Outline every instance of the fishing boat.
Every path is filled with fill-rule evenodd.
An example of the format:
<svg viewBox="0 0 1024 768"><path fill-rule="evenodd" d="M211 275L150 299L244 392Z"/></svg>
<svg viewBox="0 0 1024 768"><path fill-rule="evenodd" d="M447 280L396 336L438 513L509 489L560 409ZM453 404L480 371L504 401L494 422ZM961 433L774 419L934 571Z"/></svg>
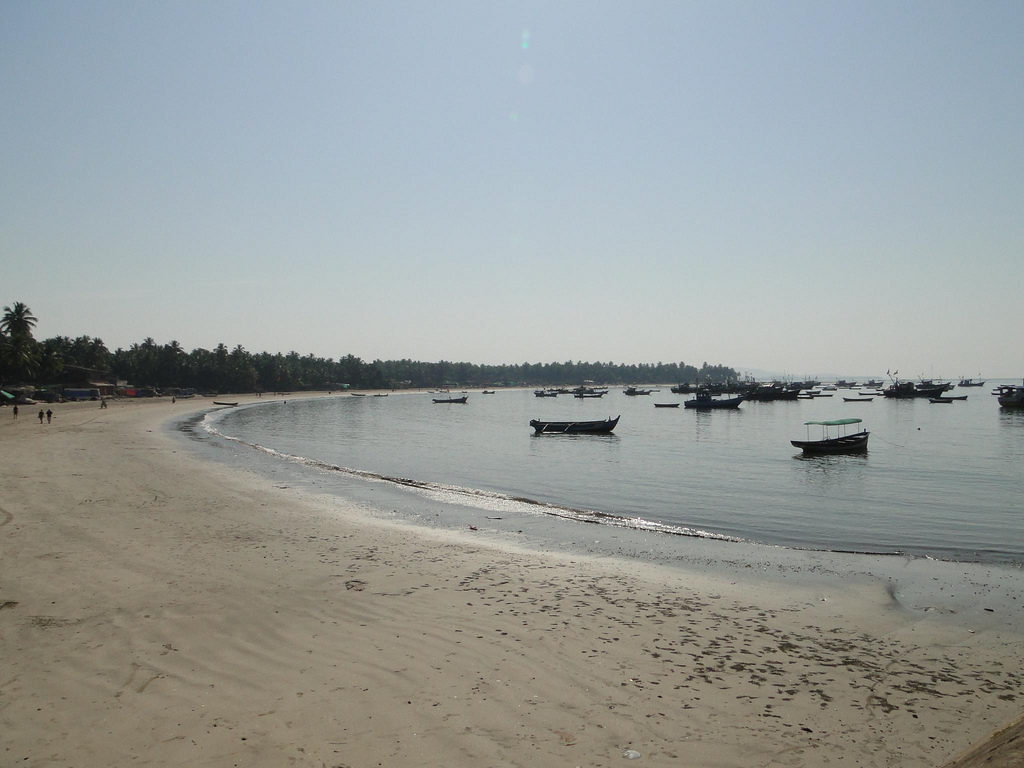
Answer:
<svg viewBox="0 0 1024 768"><path fill-rule="evenodd" d="M917 385L910 381L903 381L895 380L892 384L882 391L883 396L890 398L901 399L924 398L932 398L939 397L946 389L945 384Z"/></svg>
<svg viewBox="0 0 1024 768"><path fill-rule="evenodd" d="M843 397L844 402L872 402L873 398L871 395L866 397L855 397L851 398L847 397Z"/></svg>
<svg viewBox="0 0 1024 768"><path fill-rule="evenodd" d="M801 448L805 454L832 454L861 452L867 449L869 433L864 430L851 434L846 432L846 426L862 423L862 419L856 418L843 419L827 421L809 421L804 423L808 428L808 439L804 441L792 440L791 444L795 447ZM822 440L810 440L809 429L811 425L822 425ZM838 427L842 434L836 437L832 437L829 431L831 427Z"/></svg>
<svg viewBox="0 0 1024 768"><path fill-rule="evenodd" d="M580 399L593 398L600 398L604 396L605 392L575 392L573 396Z"/></svg>
<svg viewBox="0 0 1024 768"><path fill-rule="evenodd" d="M237 402L213 401L213 405L233 407L238 405L239 403Z"/></svg>
<svg viewBox="0 0 1024 768"><path fill-rule="evenodd" d="M377 393L379 394L374 394L373 397L387 397L388 395L388 393L382 393L384 394Z"/></svg>
<svg viewBox="0 0 1024 768"><path fill-rule="evenodd" d="M353 397L364 397L367 395L364 393L351 393L349 394Z"/></svg>
<svg viewBox="0 0 1024 768"><path fill-rule="evenodd" d="M482 394L487 395L492 395L496 393L496 391L494 390L484 390L483 389Z"/></svg>
<svg viewBox="0 0 1024 768"><path fill-rule="evenodd" d="M678 408L680 404L678 402L674 403L656 403L654 404L656 408Z"/></svg>
<svg viewBox="0 0 1024 768"><path fill-rule="evenodd" d="M433 399L433 403L448 404L457 404L455 403L463 404L467 403L468 395L463 396L458 398L452 397L444 399Z"/></svg>
<svg viewBox="0 0 1024 768"><path fill-rule="evenodd" d="M684 406L689 409L699 409L703 410L714 409L731 409L738 408L745 398L743 395L731 398L714 398L710 391L699 391L693 400L684 401Z"/></svg>
<svg viewBox="0 0 1024 768"><path fill-rule="evenodd" d="M1008 408L1024 408L1024 386L1018 385L1003 385L998 388L998 402L1001 407Z"/></svg>
<svg viewBox="0 0 1024 768"><path fill-rule="evenodd" d="M535 390L533 394L537 397L557 397L558 393L557 391Z"/></svg>
<svg viewBox="0 0 1024 768"><path fill-rule="evenodd" d="M594 421L548 421L530 420L530 424L535 430L535 434L606 434L612 432L621 417L617 416L613 419Z"/></svg>
<svg viewBox="0 0 1024 768"><path fill-rule="evenodd" d="M979 387L984 386L985 382L984 380L976 381L970 378L963 378L959 381L957 386L962 387Z"/></svg>
<svg viewBox="0 0 1024 768"><path fill-rule="evenodd" d="M884 385L883 381L872 379L862 385L863 389L881 389Z"/></svg>
<svg viewBox="0 0 1024 768"><path fill-rule="evenodd" d="M957 396L941 397L929 398L929 401L933 403L937 402L946 403L956 401L966 401L968 396Z"/></svg>
<svg viewBox="0 0 1024 768"><path fill-rule="evenodd" d="M653 390L647 389L641 389L633 386L629 386L623 390L623 394L630 396L637 396L650 395Z"/></svg>

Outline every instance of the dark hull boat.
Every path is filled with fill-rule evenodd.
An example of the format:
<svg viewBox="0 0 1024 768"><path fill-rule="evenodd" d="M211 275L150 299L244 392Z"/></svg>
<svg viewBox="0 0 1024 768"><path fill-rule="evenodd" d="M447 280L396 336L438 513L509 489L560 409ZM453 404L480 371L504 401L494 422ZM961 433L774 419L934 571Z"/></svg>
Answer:
<svg viewBox="0 0 1024 768"><path fill-rule="evenodd" d="M741 395L736 397L717 399L713 398L710 392L698 392L694 400L684 401L684 406L689 409L731 409L738 408L740 404L744 401L745 397Z"/></svg>
<svg viewBox="0 0 1024 768"><path fill-rule="evenodd" d="M1024 385L1001 385L998 390L998 402L1001 407L1006 408L1024 408Z"/></svg>
<svg viewBox="0 0 1024 768"><path fill-rule="evenodd" d="M238 405L238 402L213 401L213 405L233 407Z"/></svg>
<svg viewBox="0 0 1024 768"><path fill-rule="evenodd" d="M536 434L606 434L612 432L618 422L620 417L597 421L555 422L550 422L535 420L531 420L530 424L535 430Z"/></svg>
<svg viewBox="0 0 1024 768"><path fill-rule="evenodd" d="M828 431L830 427L837 427L844 428L849 425L861 423L861 419L852 418L829 421L813 421L805 422L805 426L818 425L823 427L823 438L819 440L791 441L792 446L799 448L806 454L834 454L862 452L867 450L869 432L864 430L851 434L843 434L837 437L831 437Z"/></svg>
<svg viewBox="0 0 1024 768"><path fill-rule="evenodd" d="M680 403L676 403L656 403L654 404L656 408L678 408Z"/></svg>
<svg viewBox="0 0 1024 768"><path fill-rule="evenodd" d="M459 398L437 399L433 399L433 403L448 404L463 404L467 403L468 395Z"/></svg>
<svg viewBox="0 0 1024 768"><path fill-rule="evenodd" d="M901 382L897 381L881 392L887 398L905 399L920 398L938 398L947 389L944 384L923 386L924 385L916 385L912 382L907 381Z"/></svg>

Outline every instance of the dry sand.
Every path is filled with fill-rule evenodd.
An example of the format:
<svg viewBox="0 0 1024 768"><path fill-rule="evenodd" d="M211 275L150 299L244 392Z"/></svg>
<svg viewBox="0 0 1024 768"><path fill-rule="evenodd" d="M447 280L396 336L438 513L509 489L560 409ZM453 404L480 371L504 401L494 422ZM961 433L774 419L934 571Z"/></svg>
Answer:
<svg viewBox="0 0 1024 768"><path fill-rule="evenodd" d="M473 766L605 766L621 764L628 749L640 753L636 766L937 766L1019 715L1023 647L1018 614L974 631L941 609L918 613L900 605L883 583L787 587L613 560L517 551L476 533L442 534L373 519L353 504L274 486L262 477L202 460L160 425L210 401L58 405L53 424L40 425L26 406L17 422L0 410L0 766ZM1021 765L998 756L984 765Z"/></svg>

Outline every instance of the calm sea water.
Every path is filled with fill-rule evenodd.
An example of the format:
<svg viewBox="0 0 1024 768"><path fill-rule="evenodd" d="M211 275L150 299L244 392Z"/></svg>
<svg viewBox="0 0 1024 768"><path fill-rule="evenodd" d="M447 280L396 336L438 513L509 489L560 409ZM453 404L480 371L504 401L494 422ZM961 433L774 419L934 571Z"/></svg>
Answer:
<svg viewBox="0 0 1024 768"><path fill-rule="evenodd" d="M467 405L434 405L429 394L279 400L215 413L211 427L224 436L309 462L415 481L469 498L499 500L512 497L541 502L530 511L673 534L731 538L795 548L916 555L964 561L1024 563L1024 412L1000 409L988 385L949 393L969 396L967 401L938 405L922 400L845 403L846 389L813 401L745 403L738 410L703 412L654 408L654 402L680 402L691 397L662 390L650 396L628 397L615 388L602 399L537 398L529 391L470 392ZM867 454L805 458L788 441L807 437L804 421L858 417L872 434ZM612 436L534 435L529 420L588 420L622 415Z"/></svg>

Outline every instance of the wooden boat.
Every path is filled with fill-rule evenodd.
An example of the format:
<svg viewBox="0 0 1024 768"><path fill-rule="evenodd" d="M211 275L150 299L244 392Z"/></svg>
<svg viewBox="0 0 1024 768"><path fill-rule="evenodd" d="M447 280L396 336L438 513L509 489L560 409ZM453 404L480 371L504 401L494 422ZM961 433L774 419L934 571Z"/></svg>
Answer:
<svg viewBox="0 0 1024 768"><path fill-rule="evenodd" d="M968 378L963 378L959 381L957 386L962 387L979 387L984 386L985 382L984 380L980 381L976 381L972 379Z"/></svg>
<svg viewBox="0 0 1024 768"><path fill-rule="evenodd" d="M1018 385L1003 385L999 387L998 402L1001 407L1008 408L1024 408L1024 386Z"/></svg>
<svg viewBox="0 0 1024 768"><path fill-rule="evenodd" d="M349 394L353 397L364 397L367 395L364 393L351 393Z"/></svg>
<svg viewBox="0 0 1024 768"><path fill-rule="evenodd" d="M654 404L656 408L678 408L680 404L678 402L674 403L656 403Z"/></svg>
<svg viewBox="0 0 1024 768"><path fill-rule="evenodd" d="M468 395L456 398L452 397L445 399L433 399L433 403L448 404L463 404L467 403Z"/></svg>
<svg viewBox="0 0 1024 768"><path fill-rule="evenodd" d="M531 420L530 424L535 430L535 434L606 434L612 432L621 417L617 416L613 419L609 419L598 421L554 422Z"/></svg>
<svg viewBox="0 0 1024 768"><path fill-rule="evenodd" d="M215 405L233 407L238 405L239 403L237 402L213 401L214 406Z"/></svg>
<svg viewBox="0 0 1024 768"><path fill-rule="evenodd" d="M650 395L653 390L645 390L630 386L624 389L623 392L625 395L632 396Z"/></svg>
<svg viewBox="0 0 1024 768"><path fill-rule="evenodd" d="M539 390L535 390L533 394L537 397L557 397L558 393L559 392L553 391Z"/></svg>
<svg viewBox="0 0 1024 768"><path fill-rule="evenodd" d="M929 398L930 402L940 401L941 402L966 401L969 397L965 395L963 396L956 396Z"/></svg>
<svg viewBox="0 0 1024 768"><path fill-rule="evenodd" d="M495 390L484 390L483 389L482 394L487 395L491 395L495 394Z"/></svg>
<svg viewBox="0 0 1024 768"><path fill-rule="evenodd" d="M873 397L855 397L853 398L843 397L844 402L872 402Z"/></svg>
<svg viewBox="0 0 1024 768"><path fill-rule="evenodd" d="M729 409L738 408L745 398L743 395L731 398L715 399L710 391L702 391L697 393L694 399L684 402L684 406L689 409L699 409L703 410L712 409Z"/></svg>
<svg viewBox="0 0 1024 768"><path fill-rule="evenodd" d="M374 394L373 397L386 397L389 395L386 393L382 394Z"/></svg>
<svg viewBox="0 0 1024 768"><path fill-rule="evenodd" d="M944 384L924 386L925 385L916 385L910 381L897 381L882 391L883 395L888 398L902 399L923 398L931 398L940 397L942 392L947 391Z"/></svg>
<svg viewBox="0 0 1024 768"><path fill-rule="evenodd" d="M845 427L863 422L858 418L851 418L828 421L811 421L805 422L805 426L816 425L822 426L823 439L810 441L808 433L808 441L791 440L791 444L795 447L801 448L805 454L830 454L849 453L866 451L868 442L869 432L864 430L851 434L845 433ZM837 437L831 437L829 433L829 427L839 427L843 433Z"/></svg>
<svg viewBox="0 0 1024 768"><path fill-rule="evenodd" d="M580 399L593 398L600 398L604 396L605 392L576 392L573 396Z"/></svg>

